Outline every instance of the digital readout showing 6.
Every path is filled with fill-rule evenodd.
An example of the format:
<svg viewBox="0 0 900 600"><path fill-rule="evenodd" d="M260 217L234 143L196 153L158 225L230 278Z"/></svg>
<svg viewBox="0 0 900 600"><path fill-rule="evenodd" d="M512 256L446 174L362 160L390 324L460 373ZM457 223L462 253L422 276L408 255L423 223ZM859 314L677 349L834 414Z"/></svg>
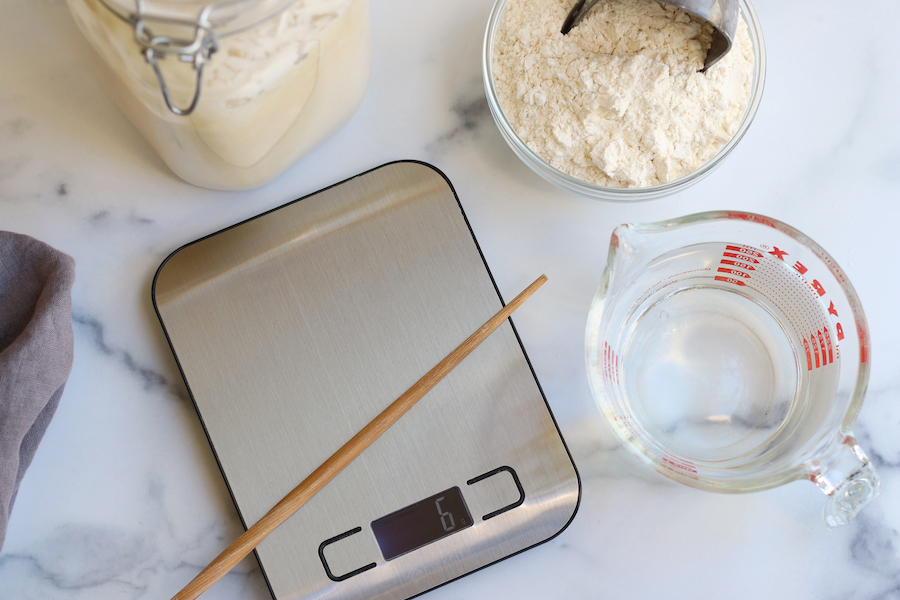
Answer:
<svg viewBox="0 0 900 600"><path fill-rule="evenodd" d="M390 560L473 525L472 520L458 487L453 487L372 522L371 527L385 560Z"/></svg>

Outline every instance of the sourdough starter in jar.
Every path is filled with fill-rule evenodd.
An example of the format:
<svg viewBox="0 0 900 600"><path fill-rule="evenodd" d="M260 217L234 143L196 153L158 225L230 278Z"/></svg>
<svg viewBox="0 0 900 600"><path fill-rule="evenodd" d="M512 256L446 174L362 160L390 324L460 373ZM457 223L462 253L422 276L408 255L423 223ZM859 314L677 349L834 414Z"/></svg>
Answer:
<svg viewBox="0 0 900 600"><path fill-rule="evenodd" d="M219 46L206 63L202 75L200 99L194 112L179 117L166 106L157 76L142 54L132 26L117 14L133 8L130 1L67 0L76 22L106 63L105 80L115 101L173 171L191 184L217 189L245 189L259 186L275 178L351 118L362 101L368 84L371 64L368 0L245 0L236 4L243 13L243 26L234 25L235 20L216 24L216 7L230 3L216 2L210 18ZM193 98L197 77L195 69L171 53L157 61L176 108L186 108ZM195 0L147 0L146 15L195 8L196 15L206 5ZM169 34L165 22L148 19L148 28ZM193 29L182 26L178 34L183 38L193 38Z"/></svg>

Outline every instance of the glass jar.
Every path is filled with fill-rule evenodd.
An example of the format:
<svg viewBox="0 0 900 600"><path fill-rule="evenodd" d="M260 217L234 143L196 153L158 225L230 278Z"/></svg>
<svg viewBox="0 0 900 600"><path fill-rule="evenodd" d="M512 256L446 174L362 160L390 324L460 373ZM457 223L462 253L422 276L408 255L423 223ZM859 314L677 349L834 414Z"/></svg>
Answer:
<svg viewBox="0 0 900 600"><path fill-rule="evenodd" d="M371 71L371 46L367 0L66 0L79 27L104 61L103 82L120 108L176 174L188 182L213 189L232 190L255 188L275 178L349 120L363 100Z"/></svg>

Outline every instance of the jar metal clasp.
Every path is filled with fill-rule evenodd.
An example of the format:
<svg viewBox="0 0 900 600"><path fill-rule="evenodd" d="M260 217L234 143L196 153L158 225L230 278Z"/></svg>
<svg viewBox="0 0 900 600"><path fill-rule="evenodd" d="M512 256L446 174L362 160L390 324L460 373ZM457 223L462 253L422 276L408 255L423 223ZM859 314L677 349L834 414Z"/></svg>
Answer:
<svg viewBox="0 0 900 600"><path fill-rule="evenodd" d="M218 48L218 42L208 18L213 6L207 6L200 12L196 21L169 19L147 16L145 12L144 0L136 0L137 14L132 16L131 22L137 43L141 46L144 58L152 67L159 82L165 103L171 112L180 116L190 115L195 109L199 101L202 84L202 72L206 63ZM163 59L170 53L175 55L183 62L190 63L196 72L196 83L193 98L188 107L183 109L178 107L173 103L170 92L159 67L158 59ZM158 21L167 25L182 26L193 29L193 38L179 38L168 36L155 36L147 25L147 21Z"/></svg>

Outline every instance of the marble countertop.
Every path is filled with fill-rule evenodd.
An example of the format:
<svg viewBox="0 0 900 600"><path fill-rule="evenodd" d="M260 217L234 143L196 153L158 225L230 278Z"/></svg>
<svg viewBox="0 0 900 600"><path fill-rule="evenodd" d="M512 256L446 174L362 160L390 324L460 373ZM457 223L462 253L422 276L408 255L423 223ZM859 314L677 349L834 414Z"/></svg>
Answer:
<svg viewBox="0 0 900 600"><path fill-rule="evenodd" d="M755 123L727 161L711 176L675 197L631 205L604 203L559 191L528 170L506 146L490 117L482 85L479 50L492 1L421 2L388 0L371 3L374 61L371 86L360 110L346 126L274 182L254 191L226 193L196 188L175 178L106 96L87 66L93 57L62 0L4 0L0 13L0 229L29 234L75 257L78 270L73 292L75 362L62 401L19 491L0 559L0 600L83 600L169 598L243 530L151 305L150 284L158 265L172 250L189 241L386 162L409 158L433 163L453 182L503 296L509 298L543 271L551 282L516 314L516 325L581 474L583 494L579 512L567 530L547 543L427 594L430 600L473 598L682 598L899 599L900 590L900 320L896 316L900 274L895 257L900 207L900 81L896 49L897 0L874 0L851 7L808 0L756 0L768 52L767 86ZM743 209L779 218L815 238L844 267L862 300L872 332L872 370L868 393L855 432L882 476L882 493L850 526L828 531L822 521L823 494L810 483L798 482L760 493L733 496L702 492L671 482L636 463L607 433L592 403L583 359L584 321L606 259L610 232L618 223L654 221L712 209ZM212 600L262 600L270 597L256 562L250 558L203 596Z"/></svg>

